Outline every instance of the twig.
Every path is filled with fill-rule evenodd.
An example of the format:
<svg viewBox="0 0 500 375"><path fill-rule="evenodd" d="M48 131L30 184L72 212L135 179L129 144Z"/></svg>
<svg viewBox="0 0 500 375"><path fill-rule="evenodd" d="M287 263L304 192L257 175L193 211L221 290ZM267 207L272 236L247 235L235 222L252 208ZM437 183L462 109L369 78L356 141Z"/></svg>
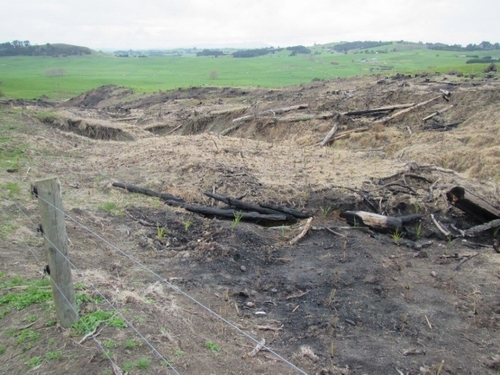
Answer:
<svg viewBox="0 0 500 375"><path fill-rule="evenodd" d="M313 217L310 217L307 221L304 227L304 228L300 234L291 240L289 242L290 245L293 245L306 235L310 228L311 228L312 224Z"/></svg>
<svg viewBox="0 0 500 375"><path fill-rule="evenodd" d="M432 202L433 200L433 191L436 185L440 180L441 178L439 177L429 188L429 193L428 202Z"/></svg>
<svg viewBox="0 0 500 375"><path fill-rule="evenodd" d="M427 323L430 329L434 329L433 328L427 316L428 315L424 315Z"/></svg>
<svg viewBox="0 0 500 375"><path fill-rule="evenodd" d="M430 214L431 218L438 229L445 237L450 237L451 235L451 233L444 228L437 220L434 216L434 214Z"/></svg>
<svg viewBox="0 0 500 375"><path fill-rule="evenodd" d="M185 124L182 124L176 127L166 134L167 135L169 135L173 133L184 125Z"/></svg>
<svg viewBox="0 0 500 375"><path fill-rule="evenodd" d="M337 232L327 227L325 227L325 229L335 235L345 238L346 236L343 234Z"/></svg>
<svg viewBox="0 0 500 375"><path fill-rule="evenodd" d="M257 329L267 331L271 331L276 332L282 330L282 327L275 327L269 326L265 325L267 326L256 326Z"/></svg>
<svg viewBox="0 0 500 375"><path fill-rule="evenodd" d="M309 291L302 292L301 290L299 293L290 295L291 296L286 297L286 300L297 298L299 298L307 294L308 292Z"/></svg>
<svg viewBox="0 0 500 375"><path fill-rule="evenodd" d="M94 330L86 335L80 340L78 344L80 344L80 345L89 338L94 338L98 336L106 326L106 325L100 329L96 334L96 332L100 324L101 323L99 323Z"/></svg>
<svg viewBox="0 0 500 375"><path fill-rule="evenodd" d="M456 266L455 271L459 270L459 269L464 263L473 258L479 255L479 253L476 253L467 257L463 257L465 258Z"/></svg>
<svg viewBox="0 0 500 375"><path fill-rule="evenodd" d="M254 357L265 345L265 338L263 338L255 347L252 351L243 355L242 358L247 358Z"/></svg>
<svg viewBox="0 0 500 375"><path fill-rule="evenodd" d="M404 356L413 355L425 355L426 353L425 351L416 349L408 349L410 350L405 350L403 353Z"/></svg>

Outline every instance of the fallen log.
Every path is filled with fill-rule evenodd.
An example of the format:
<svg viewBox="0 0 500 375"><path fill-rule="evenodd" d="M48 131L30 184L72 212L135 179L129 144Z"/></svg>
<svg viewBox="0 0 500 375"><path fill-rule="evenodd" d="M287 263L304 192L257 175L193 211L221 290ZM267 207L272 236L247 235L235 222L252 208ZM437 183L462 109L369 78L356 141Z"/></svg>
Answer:
<svg viewBox="0 0 500 375"><path fill-rule="evenodd" d="M454 122L456 123L442 124L444 125L438 124L433 124L426 126L423 127L424 130L433 131L448 131L457 127L462 123L460 122Z"/></svg>
<svg viewBox="0 0 500 375"><path fill-rule="evenodd" d="M171 201L184 202L184 200L167 193L161 193L148 189L137 186L122 183L118 182L113 182L112 186L124 189L130 192L138 193L143 194L149 196L157 197L165 201Z"/></svg>
<svg viewBox="0 0 500 375"><path fill-rule="evenodd" d="M393 114L387 117L374 121L374 123L383 123L385 122L393 119L414 109L421 107L441 98L442 96L440 95L423 102L414 105L414 106L404 109Z"/></svg>
<svg viewBox="0 0 500 375"><path fill-rule="evenodd" d="M487 230L500 227L500 219L496 219L487 223L476 226L463 231L463 235L472 237L479 233L483 232Z"/></svg>
<svg viewBox="0 0 500 375"><path fill-rule="evenodd" d="M334 136L326 142L328 143L332 142L336 140L344 138L348 136L352 133L364 132L370 130L370 127L362 127L358 128L345 131Z"/></svg>
<svg viewBox="0 0 500 375"><path fill-rule="evenodd" d="M462 187L456 186L447 192L446 195L448 200L451 204L482 222L486 222L498 219L500 219L500 211L483 199L473 194Z"/></svg>
<svg viewBox="0 0 500 375"><path fill-rule="evenodd" d="M209 197L223 202L231 206L241 210L257 212L257 213L269 215L274 215L279 214L287 216L287 221L292 222L297 222L296 218L292 215L276 211L276 210L255 205L250 203L244 202L241 200L209 192L205 192L204 194Z"/></svg>
<svg viewBox="0 0 500 375"><path fill-rule="evenodd" d="M244 212L233 209L222 209L202 206L187 204L182 204L182 207L188 211L200 214L206 217L227 220L235 220L237 217L241 221L254 223L263 226L272 226L287 225L295 223L297 219L293 218L295 220L290 222L290 216L283 214L261 214L257 212Z"/></svg>
<svg viewBox="0 0 500 375"><path fill-rule="evenodd" d="M295 210L290 208L284 207L280 207L269 204L260 204L260 206L264 208L268 208L278 212L284 213L295 217L300 219L301 218L308 218L312 216L312 214L307 213Z"/></svg>
<svg viewBox="0 0 500 375"><path fill-rule="evenodd" d="M320 144L321 147L324 147L330 140L334 135L338 128L338 123L335 123L332 128Z"/></svg>
<svg viewBox="0 0 500 375"><path fill-rule="evenodd" d="M387 112L392 111L396 109L402 109L415 106L415 103L408 103L406 104L399 104L370 109L364 110L358 110L345 112L341 113L342 115L349 116L360 116L370 114L379 114L382 112Z"/></svg>
<svg viewBox="0 0 500 375"><path fill-rule="evenodd" d="M405 224L417 221L421 219L421 215L415 214L399 217L391 217L363 211L345 211L340 214L341 217L347 220L350 225L359 226L364 226L383 232L392 232L401 231L404 224Z"/></svg>
<svg viewBox="0 0 500 375"><path fill-rule="evenodd" d="M432 118L433 117L443 113L456 106L456 104L453 104L439 111L437 111L429 115L422 119L424 121L426 121Z"/></svg>
<svg viewBox="0 0 500 375"><path fill-rule="evenodd" d="M297 110L304 109L308 108L308 104L298 104L300 105L296 105L274 109L262 111L254 115L248 115L242 116L232 120L232 123L235 124L235 123L248 121L253 118L260 116L268 115L270 114L274 116L277 114L280 114L294 110Z"/></svg>

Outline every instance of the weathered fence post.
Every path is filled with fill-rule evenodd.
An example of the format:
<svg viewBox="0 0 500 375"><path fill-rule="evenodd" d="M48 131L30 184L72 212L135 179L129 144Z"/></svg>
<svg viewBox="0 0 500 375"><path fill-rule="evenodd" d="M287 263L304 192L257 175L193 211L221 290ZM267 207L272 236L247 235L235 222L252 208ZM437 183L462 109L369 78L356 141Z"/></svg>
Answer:
<svg viewBox="0 0 500 375"><path fill-rule="evenodd" d="M76 311L75 295L73 286L70 266L67 256L67 235L62 207L62 200L61 196L60 183L57 178L49 178L34 182L34 191L38 199L45 244L47 250L50 275L58 322L62 327L66 328L78 320L78 315Z"/></svg>

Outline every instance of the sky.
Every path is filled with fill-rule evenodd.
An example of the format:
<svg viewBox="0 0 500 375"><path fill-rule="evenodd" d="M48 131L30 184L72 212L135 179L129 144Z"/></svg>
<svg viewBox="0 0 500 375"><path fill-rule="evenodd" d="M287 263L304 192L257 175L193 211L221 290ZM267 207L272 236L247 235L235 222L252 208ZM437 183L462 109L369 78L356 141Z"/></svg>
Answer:
<svg viewBox="0 0 500 375"><path fill-rule="evenodd" d="M227 0L19 0L4 4L0 13L0 43L15 40L29 40L32 44L63 43L85 46L97 50L140 49L164 49L184 47L237 47L244 48L270 46L283 47L301 44L307 46L332 42L366 40L387 41L402 40L416 42L437 42L466 45L470 43L478 44L483 41L500 42L500 0L320 0L249 0L243 1Z"/></svg>

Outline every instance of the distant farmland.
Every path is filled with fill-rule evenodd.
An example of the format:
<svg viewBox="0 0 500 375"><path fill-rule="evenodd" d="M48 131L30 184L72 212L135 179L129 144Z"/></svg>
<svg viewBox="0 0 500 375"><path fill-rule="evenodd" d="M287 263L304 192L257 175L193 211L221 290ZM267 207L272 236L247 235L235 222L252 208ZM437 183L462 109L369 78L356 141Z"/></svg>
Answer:
<svg viewBox="0 0 500 375"><path fill-rule="evenodd" d="M487 64L465 64L470 57L461 52L431 50L415 44L394 44L370 49L350 51L346 54L333 51L328 45L310 47L312 54L298 54L291 56L290 51L284 50L275 53L253 58L234 58L230 56L209 57L173 56L139 58L135 57L121 58L99 53L85 56L61 57L32 57L26 56L0 57L0 92L7 98L36 98L65 99L102 85L112 84L130 87L140 93L204 85L217 86L240 86L281 87L320 80L360 75L377 74L385 75L398 73L413 74L424 72L446 72L453 71L465 74L482 74ZM474 55L480 57L491 55L492 51L474 51Z"/></svg>

